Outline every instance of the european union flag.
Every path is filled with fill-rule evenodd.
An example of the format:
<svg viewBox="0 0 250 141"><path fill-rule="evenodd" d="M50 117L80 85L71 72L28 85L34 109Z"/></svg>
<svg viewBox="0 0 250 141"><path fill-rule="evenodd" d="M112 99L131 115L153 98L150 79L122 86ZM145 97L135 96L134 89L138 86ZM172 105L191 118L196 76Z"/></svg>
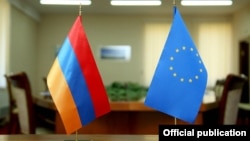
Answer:
<svg viewBox="0 0 250 141"><path fill-rule="evenodd" d="M144 103L146 105L164 113L187 122L192 123L195 121L198 112L205 92L207 81L207 72L202 60L197 50L177 8L174 6L174 17L173 21L168 38L166 42L161 55L157 66Z"/></svg>

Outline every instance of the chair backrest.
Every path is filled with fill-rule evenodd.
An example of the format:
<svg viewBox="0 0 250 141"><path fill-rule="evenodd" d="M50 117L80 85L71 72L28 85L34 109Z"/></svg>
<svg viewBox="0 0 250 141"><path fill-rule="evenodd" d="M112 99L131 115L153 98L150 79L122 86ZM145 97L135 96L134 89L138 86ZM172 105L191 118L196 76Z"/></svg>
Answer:
<svg viewBox="0 0 250 141"><path fill-rule="evenodd" d="M216 100L220 100L220 99L222 95L223 90L225 81L225 79L219 79L218 81L217 79L215 86L214 85L214 90L216 98Z"/></svg>
<svg viewBox="0 0 250 141"><path fill-rule="evenodd" d="M249 86L249 81L247 81L244 86L243 89L243 90L240 102L243 103L250 103L250 99Z"/></svg>
<svg viewBox="0 0 250 141"><path fill-rule="evenodd" d="M5 76L7 84L8 91L10 95L11 103L9 104L16 104L16 105L18 112L18 116L20 127L21 133L24 134L34 134L35 132L35 118L34 113L33 102L30 84L27 74L24 72L20 72L18 73L11 74L7 75L7 73Z"/></svg>
<svg viewBox="0 0 250 141"><path fill-rule="evenodd" d="M230 75L227 75L224 85L224 87L221 98L219 104L219 124L223 124L224 125L229 124L234 125L232 124L237 124L238 110L238 105L240 101L241 96L244 84L247 82L247 78L242 76L233 74L228 74Z"/></svg>

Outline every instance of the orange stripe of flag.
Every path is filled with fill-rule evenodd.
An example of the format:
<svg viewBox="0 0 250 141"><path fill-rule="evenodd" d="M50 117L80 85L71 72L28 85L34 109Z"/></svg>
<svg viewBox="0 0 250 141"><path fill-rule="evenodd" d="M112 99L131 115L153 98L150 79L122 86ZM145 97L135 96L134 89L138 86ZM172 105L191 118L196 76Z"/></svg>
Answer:
<svg viewBox="0 0 250 141"><path fill-rule="evenodd" d="M55 104L57 109L60 114L62 120L65 126L66 132L67 133L71 133L77 130L76 129L76 128L80 129L82 126L78 112L76 106L69 88L62 72L57 58L56 59L48 75L48 79L47 81L51 95L52 95L53 101L57 101Z"/></svg>

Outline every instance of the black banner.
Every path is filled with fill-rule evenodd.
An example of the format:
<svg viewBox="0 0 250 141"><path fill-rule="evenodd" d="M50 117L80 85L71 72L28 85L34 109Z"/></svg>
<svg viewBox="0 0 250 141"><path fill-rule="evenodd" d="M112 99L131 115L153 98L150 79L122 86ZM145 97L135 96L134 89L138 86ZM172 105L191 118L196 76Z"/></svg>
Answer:
<svg viewBox="0 0 250 141"><path fill-rule="evenodd" d="M169 139L175 139L182 138L194 140L201 140L215 138L219 138L236 139L240 139L240 141L249 141L250 133L250 126L248 125L215 125L211 126L203 125L160 125L159 128L159 141L165 141Z"/></svg>

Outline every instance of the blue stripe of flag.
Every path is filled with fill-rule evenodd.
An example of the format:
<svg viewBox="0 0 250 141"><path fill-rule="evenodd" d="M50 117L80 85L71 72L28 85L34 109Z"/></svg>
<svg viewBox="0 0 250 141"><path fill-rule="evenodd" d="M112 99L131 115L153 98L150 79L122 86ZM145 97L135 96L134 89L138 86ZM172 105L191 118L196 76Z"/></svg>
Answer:
<svg viewBox="0 0 250 141"><path fill-rule="evenodd" d="M81 68L76 57L72 46L68 37L67 37L62 47L58 56L59 63L61 67L62 71L70 89L73 98L77 107L80 118L82 125L85 125L89 123L95 119L95 113L94 109L89 90L88 90L86 81L84 76L81 70Z"/></svg>

